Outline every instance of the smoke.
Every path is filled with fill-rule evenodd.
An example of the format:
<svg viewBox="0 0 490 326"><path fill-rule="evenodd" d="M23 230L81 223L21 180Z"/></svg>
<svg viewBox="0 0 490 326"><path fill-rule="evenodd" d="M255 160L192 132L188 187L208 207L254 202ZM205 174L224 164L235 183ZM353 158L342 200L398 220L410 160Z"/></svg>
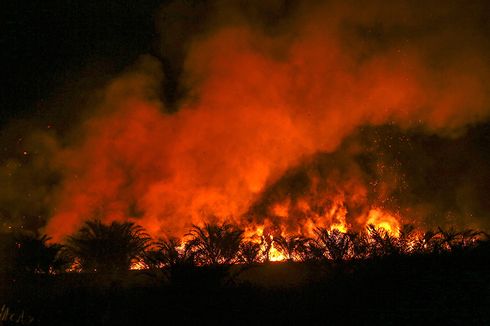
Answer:
<svg viewBox="0 0 490 326"><path fill-rule="evenodd" d="M0 231L16 228L36 229L45 225L47 218L50 214L50 209L56 202L55 194L56 188L60 181L60 165L56 165L51 157L61 149L51 130L39 130L37 125L23 121L17 121L1 131L1 148L5 151L11 148L17 148L14 153L1 162L0 173ZM38 131L30 133L27 137L23 136L25 130L33 129Z"/></svg>
<svg viewBox="0 0 490 326"><path fill-rule="evenodd" d="M437 170L445 155L455 155L457 142L469 125L487 121L490 111L488 93L488 23L483 19L487 4L452 2L422 4L405 0L392 4L376 1L361 5L354 2L284 1L256 2L174 2L162 8L157 24L161 38L159 59L147 55L106 87L103 97L79 127L73 130L69 140L45 153L61 178L54 190L47 192L50 219L44 231L58 239L74 231L87 219L97 217L107 220L134 220L156 236L166 233L182 235L190 225L211 218L245 223L269 217L290 225L300 224L305 212L324 218L334 208L343 214L331 213L329 223L337 223L335 216L345 216L349 225L362 224L370 209L378 206L410 219L426 221L439 212L478 211L481 207L470 200L475 193L472 183L460 181L457 166L445 170L455 184L445 185L440 173L433 184L418 180ZM435 156L410 149L410 142L426 149L416 135L430 135L448 147ZM437 187L458 189L433 200L422 197L422 187ZM392 143L397 149L382 146L368 147L394 135L407 141ZM362 126L381 130L379 137L368 137ZM459 201L458 209L440 206L452 199ZM411 157L396 165L397 157L408 153ZM394 131L384 132L383 125L396 126ZM430 164L425 173L416 173L424 164ZM429 225L445 221L437 215ZM282 210L276 204L297 208ZM475 215L466 225L474 225ZM481 157L481 166L489 161Z"/></svg>
<svg viewBox="0 0 490 326"><path fill-rule="evenodd" d="M247 215L252 216L256 223L264 223L264 218L272 219L276 224L284 226L288 232L308 232L310 221L317 225L342 223L350 228L363 229L372 210L379 210L397 218L399 223L413 224L420 229L434 229L440 226L444 227L488 229L490 221L487 214L490 207L486 199L490 177L488 168L484 167L488 159L488 126L473 126L463 138L443 138L436 136L428 136L413 130L407 131L393 125L362 127L344 140L334 153L317 153L301 164L291 168L262 195L251 207Z"/></svg>

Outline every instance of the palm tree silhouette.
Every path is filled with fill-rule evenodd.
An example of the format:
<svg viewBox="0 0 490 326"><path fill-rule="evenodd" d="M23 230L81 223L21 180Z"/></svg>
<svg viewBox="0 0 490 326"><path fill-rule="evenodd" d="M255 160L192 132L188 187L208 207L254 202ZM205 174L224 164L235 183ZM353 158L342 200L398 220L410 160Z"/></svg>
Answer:
<svg viewBox="0 0 490 326"><path fill-rule="evenodd" d="M17 232L2 240L2 246L9 251L9 262L4 261L4 265L10 270L9 272L17 274L32 274L36 273L51 274L62 272L68 265L69 261L63 251L63 246L55 243L47 243L51 238L47 236L31 232Z"/></svg>
<svg viewBox="0 0 490 326"><path fill-rule="evenodd" d="M191 231L186 235L190 237L190 239L186 244L186 250L194 254L198 263L202 265L225 265L234 263L238 261L240 248L243 238L243 230L239 229L233 225L225 223L221 224L210 224L206 223L203 228L193 224Z"/></svg>
<svg viewBox="0 0 490 326"><path fill-rule="evenodd" d="M401 250L398 239L393 235L390 234L386 229L377 227L371 223L367 228L371 241L370 251L371 257L378 257L390 255L400 254L402 250Z"/></svg>
<svg viewBox="0 0 490 326"><path fill-rule="evenodd" d="M397 240L400 253L407 254L411 254L416 253L416 248L415 244L417 239L417 237L414 232L415 231L415 227L411 224L403 224L399 231L398 242Z"/></svg>
<svg viewBox="0 0 490 326"><path fill-rule="evenodd" d="M74 235L68 238L67 245L67 249L75 259L81 271L104 272L120 272L129 270L131 262L143 260L145 249L149 246L150 238L144 231L142 227L137 225L132 222L119 222L115 221L110 224L103 224L100 220L96 219L85 222L81 229Z"/></svg>
<svg viewBox="0 0 490 326"><path fill-rule="evenodd" d="M238 261L242 263L250 265L251 264L255 264L260 262L261 251L261 247L260 243L253 242L249 241L245 242L242 242L240 246L239 257Z"/></svg>
<svg viewBox="0 0 490 326"><path fill-rule="evenodd" d="M224 281L227 284L233 282L243 269L239 269L236 273L231 273L232 264L239 262L241 245L243 238L243 231L235 226L227 223L219 224L210 224L208 223L201 227L194 225L189 233L187 234L190 238L185 246L185 250L194 257L196 264L202 266L198 269L185 268L176 270L181 274L186 276L189 282L198 280L200 286L210 286L212 287L222 285ZM196 271L191 274L188 271Z"/></svg>
<svg viewBox="0 0 490 326"><path fill-rule="evenodd" d="M175 266L181 264L194 264L194 255L186 249L178 239L173 237L166 239L161 239L154 244L153 248L145 252L145 262L150 269L159 268L166 268Z"/></svg>
<svg viewBox="0 0 490 326"><path fill-rule="evenodd" d="M279 236L274 238L275 243L278 245L278 249L283 253L288 261L299 260L305 260L307 248L307 244L309 239L303 236L299 235L294 235L287 237Z"/></svg>
<svg viewBox="0 0 490 326"><path fill-rule="evenodd" d="M457 231L452 228L444 230L440 227L437 229L439 230L440 242L445 250L450 251L460 250L472 247L476 244L483 234L483 232L470 229L465 230L461 231Z"/></svg>
<svg viewBox="0 0 490 326"><path fill-rule="evenodd" d="M323 253L323 258L330 259L336 262L339 262L348 259L351 251L352 244L350 235L346 233L341 232L336 229L331 230L324 228L316 228L314 232L317 236L314 243L320 250L317 251Z"/></svg>
<svg viewBox="0 0 490 326"><path fill-rule="evenodd" d="M192 252L176 238L170 238L166 239L161 239L155 243L155 247L145 252L145 262L149 269L149 275L156 277L161 274L172 284L182 284L193 280L196 273L196 269L195 254Z"/></svg>
<svg viewBox="0 0 490 326"><path fill-rule="evenodd" d="M347 234L351 243L351 252L350 257L354 259L365 259L369 257L371 251L370 236L366 231L362 230L358 232L348 232Z"/></svg>

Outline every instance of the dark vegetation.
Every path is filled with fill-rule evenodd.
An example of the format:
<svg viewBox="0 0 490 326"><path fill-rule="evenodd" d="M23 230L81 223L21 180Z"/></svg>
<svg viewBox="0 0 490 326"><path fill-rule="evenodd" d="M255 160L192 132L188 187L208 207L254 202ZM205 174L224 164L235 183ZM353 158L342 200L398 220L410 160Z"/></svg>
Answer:
<svg viewBox="0 0 490 326"><path fill-rule="evenodd" d="M208 224L192 227L184 242L174 238L153 240L138 226L130 222L105 224L95 220L86 223L78 232L67 239L64 245L50 243L48 236L24 232L3 234L1 241L1 304L18 314L23 313L33 317L38 325L162 325L212 322L218 324L314 323L318 324L422 324L477 325L490 323L490 242L486 233L469 230L459 232L441 229L420 233L411 226L404 226L396 236L371 225L365 231L343 233L337 230L317 228L313 240L300 235L280 236L263 235L260 241L245 239L243 230L231 224ZM271 248L279 250L286 258L282 263L268 261ZM129 270L136 265L142 270Z"/></svg>

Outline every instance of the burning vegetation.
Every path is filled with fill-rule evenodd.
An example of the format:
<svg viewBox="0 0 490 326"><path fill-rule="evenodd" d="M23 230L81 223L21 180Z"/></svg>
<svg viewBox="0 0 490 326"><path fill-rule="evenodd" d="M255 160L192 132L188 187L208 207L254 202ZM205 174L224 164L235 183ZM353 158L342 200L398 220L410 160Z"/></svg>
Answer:
<svg viewBox="0 0 490 326"><path fill-rule="evenodd" d="M319 318L329 306L331 316L344 324L403 324L395 319L409 311L417 316L405 319L405 324L429 323L445 324L429 314L442 315L457 324L466 324L466 312L477 325L489 320L489 295L481 301L479 293L489 289L490 182L490 30L488 1L379 1L257 0L247 1L165 1L154 16L158 39L128 66L104 77L95 64L82 76L63 70L64 86L49 100L36 102L33 117L0 123L0 296L7 293L2 320L18 311L55 324L94 324L89 307L93 308L102 323L160 324L162 307L193 325L219 310L230 325L236 322L235 311L243 312L242 324L255 324L262 314L269 324L290 323L307 324L304 310ZM304 282L296 287L263 291L259 282L283 285L279 273ZM388 308L376 314L379 297Z"/></svg>
<svg viewBox="0 0 490 326"><path fill-rule="evenodd" d="M329 323L340 324L347 321L377 324L381 321L418 321L422 319L475 322L488 320L485 291L488 281L489 238L487 234L471 230L461 231L439 229L434 232L421 232L408 225L384 229L388 222L382 222L378 226L371 224L364 230L344 232L336 227L317 227L311 237L286 232L268 225L247 231L228 223L215 223L192 227L184 238L151 239L142 228L130 222L103 223L98 220L89 220L68 239L65 245L48 243L46 235L39 237L32 234L4 235L1 242L4 262L0 267L1 289L8 306L24 310L41 324L82 325L101 322L112 325L135 323L151 324L162 319L162 310L167 320L183 322L200 320L238 322L256 320L257 313L262 312L261 321L325 321L325 306L332 315L328 317ZM453 307L448 314L440 315L441 305ZM477 299L473 305L466 301ZM284 305L295 308L285 310Z"/></svg>
<svg viewBox="0 0 490 326"><path fill-rule="evenodd" d="M390 216L384 217L375 212L366 228L360 231L345 231L343 226L317 227L313 229L311 237L287 233L279 227L265 226L245 230L231 224L205 224L201 226L194 225L183 239L170 238L153 240L141 227L130 222L105 224L98 220L87 221L81 229L67 239L66 245L47 244L48 236L38 237L24 233L5 238L3 252L10 252L11 262L4 266L3 272L54 274L65 272L74 272L123 273L128 271L141 269L166 271L171 276L170 281L180 271L201 266L230 268L233 264L247 267L259 264L278 261L301 262L322 262L330 264L395 256L424 255L437 255L469 251L481 246L488 246L488 235L484 232L469 230L459 232L440 228L436 231L421 232L410 225L399 226L397 221Z"/></svg>
<svg viewBox="0 0 490 326"><path fill-rule="evenodd" d="M487 121L489 114L487 36L477 21L458 16L463 9L477 16L486 11L484 4L467 7L456 1L442 10L431 2L422 6L409 1L369 7L352 3L307 1L300 4L280 1L225 4L212 1L199 5L173 3L163 7L157 16L162 48L157 55L147 55L89 97L87 109L65 129L62 123L50 122L46 128L15 138L18 125L5 129L18 153L4 160L0 175L0 209L3 230L20 229L40 230L60 242L94 217L105 223L129 221L142 226L153 237L183 237L192 225L229 222L259 236L277 228L284 235L314 236L316 228L337 229L342 232L362 231L371 223L395 233L404 224L414 224L419 229L451 228L488 230L488 142ZM168 17L180 17L192 27L181 28L183 23ZM278 15L276 21L267 20L272 11ZM194 19L199 12L207 12L198 20Z"/></svg>

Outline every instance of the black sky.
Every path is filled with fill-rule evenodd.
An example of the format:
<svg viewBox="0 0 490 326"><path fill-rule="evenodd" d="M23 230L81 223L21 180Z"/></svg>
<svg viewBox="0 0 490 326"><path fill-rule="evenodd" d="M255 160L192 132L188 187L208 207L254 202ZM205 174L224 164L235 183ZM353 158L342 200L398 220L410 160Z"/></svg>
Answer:
<svg viewBox="0 0 490 326"><path fill-rule="evenodd" d="M5 125L8 121L24 118L36 118L47 122L60 113L51 107L54 96L68 84L80 76L94 70L98 70L101 82L130 64L142 53L151 53L155 39L154 14L162 1L84 1L80 0L68 1L17 1L7 0L2 11L0 42L2 53L0 64L3 83L0 92L0 125Z"/></svg>

